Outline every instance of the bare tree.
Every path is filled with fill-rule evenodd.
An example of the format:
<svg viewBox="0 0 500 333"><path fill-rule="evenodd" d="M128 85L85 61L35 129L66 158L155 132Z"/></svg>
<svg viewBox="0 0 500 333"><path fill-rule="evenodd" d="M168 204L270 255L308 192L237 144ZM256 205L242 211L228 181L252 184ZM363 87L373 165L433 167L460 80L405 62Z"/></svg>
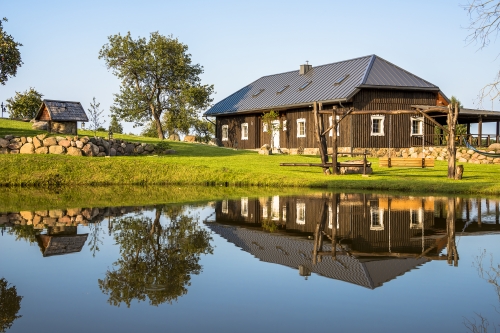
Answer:
<svg viewBox="0 0 500 333"><path fill-rule="evenodd" d="M500 32L500 1L496 0L470 0L467 4L462 6L469 12L470 23L467 28L470 32L466 39L467 43L478 45L478 49L480 50L490 45L491 42L495 42ZM494 81L484 86L479 93L479 103L482 103L486 98L493 100L500 97L500 71L497 71Z"/></svg>

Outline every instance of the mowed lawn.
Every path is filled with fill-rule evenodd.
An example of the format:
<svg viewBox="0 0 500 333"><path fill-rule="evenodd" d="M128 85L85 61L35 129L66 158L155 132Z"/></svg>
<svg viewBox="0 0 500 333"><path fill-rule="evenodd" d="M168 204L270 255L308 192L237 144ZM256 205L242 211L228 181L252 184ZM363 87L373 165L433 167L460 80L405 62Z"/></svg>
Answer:
<svg viewBox="0 0 500 333"><path fill-rule="evenodd" d="M60 186L83 185L194 185L241 186L290 187L319 187L340 190L384 190L420 194L458 193L465 194L500 194L500 165L486 165L464 164L464 179L459 181L447 180L447 161L436 161L435 168L378 168L378 159L370 158L374 172L369 178L358 175L348 175L330 176L324 175L320 167L279 167L280 162L290 162L320 163L320 156L286 155L260 155L256 152L230 149L198 144L167 141L171 147L177 151L177 155L99 158L77 157L58 155L0 155L0 184L4 186ZM31 124L15 121L0 119L0 137L9 134L29 136L44 132L31 130ZM159 143L158 139L124 135L116 135L113 137L135 142ZM88 131L79 131L80 136L94 134ZM98 136L106 137L108 133L102 132ZM348 160L353 158L344 157L340 160Z"/></svg>

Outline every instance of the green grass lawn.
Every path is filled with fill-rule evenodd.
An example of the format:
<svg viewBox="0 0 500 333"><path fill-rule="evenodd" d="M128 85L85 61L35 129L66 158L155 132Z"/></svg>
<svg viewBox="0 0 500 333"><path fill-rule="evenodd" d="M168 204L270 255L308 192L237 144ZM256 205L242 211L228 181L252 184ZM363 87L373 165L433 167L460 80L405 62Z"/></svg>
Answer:
<svg viewBox="0 0 500 333"><path fill-rule="evenodd" d="M418 194L483 194L500 195L500 165L485 165L465 164L463 181L447 180L447 162L437 160L435 168L379 168L377 158L370 158L374 172L370 177L355 175L325 176L320 167L279 167L281 162L294 162L319 163L319 156L287 155L260 155L253 151L235 150L204 145L168 141L171 147L177 151L177 155L99 158L77 157L58 155L0 155L0 186L48 186L101 185L186 185L261 186L277 188L292 187L311 187L341 190L356 190L393 191ZM33 135L41 132L30 130L32 124L0 119L0 134ZM117 134L113 137L137 142L158 143L158 139ZM79 135L94 135L89 131L79 131ZM100 132L99 136L107 137L107 133Z"/></svg>

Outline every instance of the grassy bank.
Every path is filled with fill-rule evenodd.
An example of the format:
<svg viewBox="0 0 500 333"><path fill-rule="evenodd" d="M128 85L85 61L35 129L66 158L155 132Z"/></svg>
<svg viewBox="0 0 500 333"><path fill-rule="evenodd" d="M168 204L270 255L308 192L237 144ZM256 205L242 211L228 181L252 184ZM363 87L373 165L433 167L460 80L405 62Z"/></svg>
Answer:
<svg viewBox="0 0 500 333"><path fill-rule="evenodd" d="M424 169L379 168L377 159L370 159L375 173L369 177L358 175L325 176L318 167L279 167L280 162L319 162L319 156L278 155L264 156L251 151L240 151L197 144L190 144L178 142L169 142L172 148L178 151L177 155L160 156L96 158L49 155L0 155L0 185L4 186L49 187L112 185L206 185L253 186L279 188L292 187L307 187L352 190L395 191L408 193L477 194L487 195L500 194L499 165L485 165L465 164L464 180L456 181L446 179L447 163L442 161L436 161L436 167ZM130 136L122 138L132 141L155 143L158 139ZM31 125L31 124L2 120L0 125L7 126L11 123ZM23 133L23 128L17 129L17 135L32 135ZM10 129L2 128L0 135Z"/></svg>

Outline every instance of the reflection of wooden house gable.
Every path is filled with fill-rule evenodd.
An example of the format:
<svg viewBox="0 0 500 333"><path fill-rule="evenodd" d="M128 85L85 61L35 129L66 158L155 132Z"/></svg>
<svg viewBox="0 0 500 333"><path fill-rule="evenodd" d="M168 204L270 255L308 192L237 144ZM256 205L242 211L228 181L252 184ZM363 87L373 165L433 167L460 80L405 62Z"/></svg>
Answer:
<svg viewBox="0 0 500 333"><path fill-rule="evenodd" d="M241 228L225 226L214 223L208 223L209 228L224 238L262 261L278 264L297 269L306 267L308 271L330 278L356 284L371 289L379 287L385 283L429 261L427 258L392 258L362 259L344 255L337 255L337 261L332 260L331 257L324 257L322 261L312 265L313 242L308 240ZM325 244L324 251L331 251L331 247Z"/></svg>
<svg viewBox="0 0 500 333"><path fill-rule="evenodd" d="M79 235L66 235L62 236L42 235L38 235L37 238L41 251L44 257L52 256L57 255L62 255L71 253L80 252L85 244L88 234L81 234Z"/></svg>

